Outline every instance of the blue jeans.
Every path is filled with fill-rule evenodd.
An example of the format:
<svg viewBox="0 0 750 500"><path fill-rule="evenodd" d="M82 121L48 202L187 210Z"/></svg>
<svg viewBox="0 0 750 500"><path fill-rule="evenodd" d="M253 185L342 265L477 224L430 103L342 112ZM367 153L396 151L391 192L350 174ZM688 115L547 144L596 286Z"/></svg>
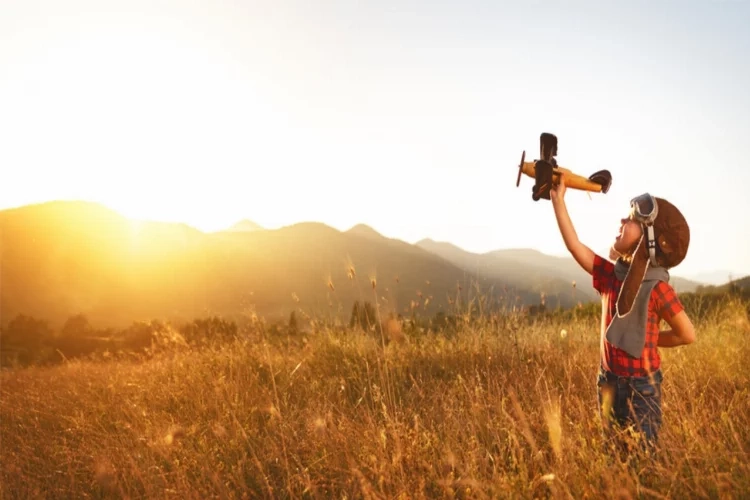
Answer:
<svg viewBox="0 0 750 500"><path fill-rule="evenodd" d="M662 422L661 393L661 385L663 378L661 370L654 371L650 377L621 377L600 368L597 385L600 414L603 419L605 438L613 438L629 426L644 439L640 440L642 447L648 447L656 443Z"/></svg>

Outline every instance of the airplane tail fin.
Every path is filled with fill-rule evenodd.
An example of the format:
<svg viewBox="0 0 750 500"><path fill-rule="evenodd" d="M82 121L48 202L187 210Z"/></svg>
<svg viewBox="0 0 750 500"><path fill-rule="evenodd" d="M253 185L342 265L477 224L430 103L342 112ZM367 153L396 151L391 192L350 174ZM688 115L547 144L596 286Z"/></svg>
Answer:
<svg viewBox="0 0 750 500"><path fill-rule="evenodd" d="M601 192L604 194L606 194L611 186L612 180L611 173L607 170L601 170L596 172L589 177L589 180L595 183L600 185L602 187Z"/></svg>

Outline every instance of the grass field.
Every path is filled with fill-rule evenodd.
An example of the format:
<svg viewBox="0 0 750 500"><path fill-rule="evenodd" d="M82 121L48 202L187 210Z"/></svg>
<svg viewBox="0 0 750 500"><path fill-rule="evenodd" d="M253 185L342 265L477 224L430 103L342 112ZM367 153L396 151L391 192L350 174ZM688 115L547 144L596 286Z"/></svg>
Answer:
<svg viewBox="0 0 750 500"><path fill-rule="evenodd" d="M406 335L385 345L377 333L323 331L309 335L269 337L250 333L222 347L165 352L146 360L74 361L53 367L34 367L2 371L0 487L3 498L512 498L747 498L750 494L750 330L746 304L728 299L719 311L695 319L698 340L690 346L662 350L664 381L664 420L658 457L629 466L603 453L595 388L598 359L598 321L549 318L542 321L513 321L495 327L477 322L455 333Z"/></svg>

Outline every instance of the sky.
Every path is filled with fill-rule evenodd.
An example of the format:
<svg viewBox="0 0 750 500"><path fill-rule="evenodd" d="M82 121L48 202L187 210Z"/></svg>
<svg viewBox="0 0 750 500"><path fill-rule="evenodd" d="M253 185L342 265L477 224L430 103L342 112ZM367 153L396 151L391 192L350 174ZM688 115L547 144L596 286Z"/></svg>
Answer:
<svg viewBox="0 0 750 500"><path fill-rule="evenodd" d="M184 222L204 231L223 229L245 218L271 229L303 221L319 221L341 230L363 222L384 235L413 243L425 237L453 243L471 252L526 247L557 255L567 254L549 201L531 199L532 178L524 177L516 188L517 165L524 149L528 159L538 158L540 133L549 131L559 137L558 164L583 175L609 168L614 181L608 194L569 190L565 199L580 240L605 256L632 197L645 191L669 200L682 211L691 227L690 250L675 273L684 276L718 270L749 275L750 223L740 222L750 210L750 169L744 163L750 136L750 0L561 2L389 1L102 1L0 0L0 209L59 199L98 201L132 218Z"/></svg>

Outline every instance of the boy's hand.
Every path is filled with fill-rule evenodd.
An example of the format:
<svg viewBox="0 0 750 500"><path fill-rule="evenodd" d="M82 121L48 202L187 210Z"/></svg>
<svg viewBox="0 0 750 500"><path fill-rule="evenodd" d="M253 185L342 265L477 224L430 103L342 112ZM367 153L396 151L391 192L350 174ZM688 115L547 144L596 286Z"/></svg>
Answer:
<svg viewBox="0 0 750 500"><path fill-rule="evenodd" d="M560 177L559 184L553 185L550 191L551 200L554 202L561 201L563 200L566 192L565 178L565 174L561 172Z"/></svg>

